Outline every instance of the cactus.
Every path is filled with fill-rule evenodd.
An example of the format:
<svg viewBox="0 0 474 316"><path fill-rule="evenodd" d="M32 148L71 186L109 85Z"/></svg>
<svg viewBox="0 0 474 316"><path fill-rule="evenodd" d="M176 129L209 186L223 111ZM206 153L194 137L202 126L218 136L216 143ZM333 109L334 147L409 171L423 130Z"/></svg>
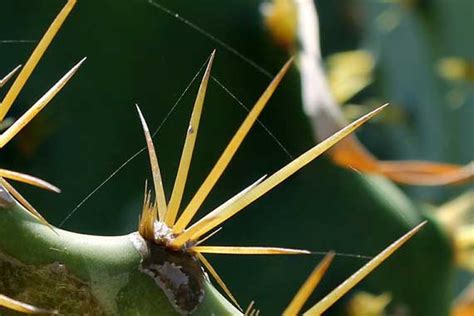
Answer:
<svg viewBox="0 0 474 316"><path fill-rule="evenodd" d="M95 205L101 212L87 215L87 209L94 209L94 203L87 204L75 214L68 226L74 229L79 220L88 226L87 230L102 234L117 234L117 227L121 226L120 233L129 232L140 226L140 232L119 237L99 237L71 233L39 223L33 218L5 191L2 199L6 211L2 220L7 224L2 232L8 238L2 238L2 253L7 253L4 269L14 266L28 276L35 276L39 282L31 285L30 291L25 291L23 297L11 297L22 302L45 308L56 309L63 313L75 311L83 312L85 307L98 314L105 313L131 313L140 311L144 314L152 314L158 311L162 314L177 313L177 305L150 277L136 268L149 263L146 252L141 254L142 249L153 249L148 243L155 243L155 214L165 213L158 205L166 205L173 210L180 210L179 196L184 196L183 203L189 198L183 180L188 188L197 187L207 168L202 162L215 159L211 151L227 137L224 133L235 122L236 111L211 108L213 104L229 103L225 95L218 95L211 88L207 97L206 107L210 107L203 115L204 121L214 118L225 121L230 126L223 129L223 136L206 130L206 123L201 127L199 139L206 141L206 146L197 146L193 165L199 168L188 171L194 140L187 136L180 165L165 158L181 141L174 135L171 141L159 139L160 169L164 171L161 185L157 185L157 164L153 162L156 205L150 194L145 200L140 225L134 223L138 213L141 193L143 168L136 168L126 179L126 189L118 195L130 200L123 204L107 192ZM378 177L359 175L350 171L340 169L324 158L306 169L304 174L294 178L288 186L296 188L280 199L281 193L271 193L272 201L267 205L268 199L259 202L258 207L263 209L257 212L249 210L240 218L251 219L251 224L226 227L226 233L215 236L215 241L224 244L244 244L251 240L280 245L282 249L247 248L251 252L289 252L288 247L296 246L312 250L337 249L335 263L321 290L328 292L362 264L361 259L338 258L339 251L373 255L402 233L427 218L431 223L389 264L391 271L384 269L375 274L363 288L389 291L395 304L406 304L412 312L442 315L447 312L450 302L449 296L453 270L452 247L446 234L429 214L414 204L389 183ZM293 290L308 270L304 268L313 262L309 255L301 258L265 259L265 268L257 261L244 279L234 265L227 266L215 258L218 270L233 290L234 296L241 301L256 297L258 307L270 314L282 311ZM272 100L273 109L265 111L262 119L267 127L275 131L288 152L301 152L313 144L309 123L302 114L301 107L296 106L289 110L286 104L297 104L299 86L298 73L291 69L282 89ZM272 150L276 151L275 147L260 148L261 144L249 138L223 178L225 185L210 195L210 201L196 203L193 211L188 212L182 221L177 212L160 218L168 224L178 219L186 227L196 210L214 208L218 200L223 198L223 194L235 191L235 185L249 178L248 160L253 162L251 173L271 170L281 166L281 159L270 158L266 161L255 159ZM137 23L118 23L120 17L131 9L146 22L151 21L159 28L175 21L154 6L146 3L117 2L111 7L83 2L78 12L94 12L91 20L98 16L111 22L113 26L140 28ZM80 122L100 122L105 134L116 135L124 149L131 139L136 145L138 136L130 133L133 128L111 123L111 119L119 123L130 122L131 111L119 110L106 119L100 116L102 109L76 112L75 107L86 99L66 99L68 91L73 90L75 83L87 88L81 95L88 95L92 88L86 84L74 82L71 88L64 92L64 99ZM100 178L104 171L103 157L118 147L112 143L108 146L101 145L98 137L86 140L92 149L97 144L101 150L92 150L86 154L94 153L94 163L90 165L90 171L81 174L74 171L67 181L59 180L67 197L50 202L46 200L41 201L41 209L71 209L64 201L71 197L71 188L75 188L74 196L85 192L83 180L89 172ZM128 81L123 90L119 89L123 103L133 93L133 99L143 107L151 120L163 108L145 109L147 104L170 103L170 98L166 102L142 97L136 101L136 95L153 95L147 85L138 84L131 69L142 64L133 58L131 63L121 64L125 69L116 71L123 73L103 83L107 85ZM240 89L246 89L250 96L262 83L255 75L254 69L232 65L226 62L227 71L215 71L213 77L208 74L211 83L236 82L233 95L241 95ZM47 145L53 152L59 148L64 153L73 148L80 151L75 158L56 160L52 179L56 181L66 164L75 165L84 157L77 133L68 133L66 128L54 145ZM218 314L239 312L205 280L204 285L205 299L197 308L196 314L214 312ZM188 234L178 230L185 237L173 239L169 247L178 249L202 236L204 231L215 226L218 222L208 226L208 221L214 222L213 215L203 217ZM265 65L255 57L264 73L282 59L284 54L276 54L275 47L255 36L251 40L262 44L257 46L263 56L264 52L273 52ZM271 177L261 183L255 184L249 192L265 193L285 177ZM59 287L74 289L69 296L57 291L52 297L44 296L44 287L53 286L52 282L45 282L46 278L54 280ZM232 5L236 14L246 14L255 19L255 7L245 2ZM222 79L223 73L233 74L232 67L236 67L243 73L254 74L242 84L237 77ZM244 248L223 248L199 245L195 249L205 251L225 251L244 252ZM181 63L175 63L173 72L177 79L182 69L188 69L194 63L183 59ZM275 126L282 127L284 122L291 122L296 128L288 135L282 135ZM148 34L154 34L152 28L146 33L133 32L138 43L149 43ZM175 169L178 176L173 190L169 190L167 175ZM64 215L43 212L52 224L59 223ZM287 265L291 268L285 278L270 277ZM415 274L420 283L407 289L402 280L410 280ZM298 158L287 166L299 166L293 172L300 168L302 159ZM176 135L182 135L182 128L167 127ZM182 192L172 195L168 204L164 192ZM116 57L110 55L105 65L106 70ZM336 313L346 303L343 299L332 312ZM343 223L353 223L342 230L334 230ZM369 227L376 239L367 238L366 231ZM121 99L111 94L107 102L114 102ZM264 286L274 289L272 294L262 292ZM202 254L191 247L189 251L199 258ZM99 33L89 33L88 37L103 38ZM258 196L248 199L245 194L240 198L247 203ZM118 39L109 32L106 41ZM247 163L239 168L239 161L243 157ZM224 61L229 56L224 48L222 57ZM435 275L438 281L436 285L431 284L431 280ZM173 5L180 12L187 13L177 4ZM54 159L44 164L44 168L52 165ZM270 209L278 216L267 216ZM74 301L70 298L79 296L84 299ZM159 13L164 20L155 22ZM297 233L288 232L288 227L294 228ZM414 260L422 253L423 261ZM66 27L65 35L74 32ZM88 78L87 69L80 74ZM226 289L221 278L217 276L220 284ZM23 236L12 241L12 235ZM424 261L433 263L428 269ZM88 5L98 10L88 11ZM198 116L193 109L192 119ZM93 99L87 98L89 105L99 94ZM28 195L35 199L35 191ZM152 144L150 135L146 144ZM99 75L108 71L97 70ZM83 130L85 135L80 137L86 138L88 131ZM29 141L18 139L19 144ZM257 135L257 140L267 136ZM231 172L237 166L238 173ZM252 291L248 291L250 279ZM179 301L188 303L184 297ZM203 98L201 85L199 94ZM94 263L88 266L84 261ZM126 281L120 277L127 275ZM439 303L433 307L432 301ZM202 152L203 147L210 151ZM209 261L200 259L203 264ZM59 51L68 49L58 47ZM368 217L371 224L366 225ZM240 207L234 207L236 213ZM300 306L306 300L300 300ZM147 50L144 46L144 57ZM106 47L100 46L99 51ZM162 36L163 32L156 32ZM216 215L221 212L210 213Z"/></svg>

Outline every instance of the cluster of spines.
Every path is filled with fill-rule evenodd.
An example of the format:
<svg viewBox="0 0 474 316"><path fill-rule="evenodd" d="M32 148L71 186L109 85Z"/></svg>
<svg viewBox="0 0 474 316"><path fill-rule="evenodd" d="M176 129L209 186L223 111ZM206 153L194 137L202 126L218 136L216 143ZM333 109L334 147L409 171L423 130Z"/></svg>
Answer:
<svg viewBox="0 0 474 316"><path fill-rule="evenodd" d="M146 191L139 231L144 238L155 240L155 224L158 220L171 228L174 237L168 240L166 246L175 250L184 249L193 253L213 276L235 304L239 305L223 281L203 254L208 253L249 255L260 254L266 255L281 254L309 254L307 250L267 247L203 246L202 243L220 230L219 226L254 201L269 191L334 145L383 109L382 107L366 115L338 132L303 154L268 178L263 177L189 227L188 226L206 198L226 168L290 66L291 60L286 63L256 103L195 195L179 217L178 216L195 143L211 68L214 57L213 51L201 83L191 118L176 179L169 203L167 204L157 157L147 125L138 107L139 114L145 133L152 168L155 199ZM4 118L47 48L76 3L76 0L69 0L58 15L40 41L0 105L0 122ZM420 229L421 224L390 246L305 314L309 315L319 315L356 284ZM70 70L51 88L22 116L0 136L0 148L4 146L45 107L72 77L84 60L84 58ZM39 220L49 226L46 221L4 178L20 181L50 190L60 192L55 186L37 178L8 170L0 169L0 180L2 185ZM296 316L328 267L334 255L331 252L315 270L283 314ZM25 313L53 313L56 311L47 311L0 295L0 305ZM20 65L0 80L0 88L15 75L21 67ZM258 315L259 311L249 308L249 315Z"/></svg>
<svg viewBox="0 0 474 316"><path fill-rule="evenodd" d="M291 64L291 60L286 63L256 103L191 201L179 216L179 211L196 139L207 86L215 52L210 57L207 67L200 85L186 136L185 143L169 205L166 201L158 160L148 126L138 106L137 110L142 124L149 153L156 199L152 200L151 193L146 190L142 215L139 226L139 231L143 237L171 250L189 252L195 255L236 306L241 308L222 279L203 254L266 255L310 254L308 250L268 247L211 246L201 244L220 229L222 224L326 151L382 110L386 104L355 121L301 155L269 177L264 176L190 226L189 225L205 199L216 183L273 93ZM307 312L306 315L318 315L328 308L351 288L359 282L420 229L423 224L416 227L377 256ZM335 253L330 253L315 270L284 313L286 315L297 315L305 302L328 268ZM157 237L155 226L156 222L167 226L173 233L163 238ZM250 307L249 314L258 312Z"/></svg>

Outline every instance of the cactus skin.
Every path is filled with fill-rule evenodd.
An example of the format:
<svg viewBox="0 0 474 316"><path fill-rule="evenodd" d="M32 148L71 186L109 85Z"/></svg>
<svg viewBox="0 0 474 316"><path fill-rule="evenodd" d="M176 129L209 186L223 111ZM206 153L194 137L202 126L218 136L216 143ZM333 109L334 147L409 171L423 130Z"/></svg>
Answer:
<svg viewBox="0 0 474 316"><path fill-rule="evenodd" d="M108 237L78 234L58 229L53 230L31 217L26 210L3 191L2 204L0 211L0 252L2 256L12 257L23 265L34 266L39 270L48 265L62 265L61 273L65 274L58 283L53 284L53 288L39 288L29 297L32 302L41 303L45 307L52 309L60 308L52 304L58 303L67 309L59 311L66 314L80 314L86 312L108 315L115 314L125 315L129 313L148 315L159 313L161 315L178 315L162 291L148 276L138 270L142 257L132 241L140 238L137 233L122 236ZM235 315L241 313L223 298L210 284L206 282L204 300L194 315ZM56 287L68 287L75 291L70 291L70 295L64 295L55 302L47 302L44 297L48 297L50 292L54 292ZM0 271L2 278L0 285L18 282L17 275L13 273L10 278L6 271ZM79 297L83 298L92 295L95 299L90 300L89 310L83 310L84 306L77 301ZM29 292L28 287L34 287L38 284L18 284L17 292ZM37 275L38 281L41 282L41 276ZM0 256L0 262L5 259Z"/></svg>

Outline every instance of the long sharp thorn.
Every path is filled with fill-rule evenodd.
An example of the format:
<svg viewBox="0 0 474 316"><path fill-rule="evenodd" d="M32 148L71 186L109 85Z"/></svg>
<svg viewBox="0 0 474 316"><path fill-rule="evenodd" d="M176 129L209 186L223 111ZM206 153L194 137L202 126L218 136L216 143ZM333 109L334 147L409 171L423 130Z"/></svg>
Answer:
<svg viewBox="0 0 474 316"><path fill-rule="evenodd" d="M234 304L236 306L242 311L242 309L233 295L222 279L220 277L216 271L212 266L208 260L201 254L197 253L197 258L198 256L199 261L201 261L206 268L224 291Z"/></svg>
<svg viewBox="0 0 474 316"><path fill-rule="evenodd" d="M347 126L320 143L297 158L275 173L267 179L255 187L247 194L241 196L237 199L234 199L232 203L226 203L210 213L197 222L175 239L175 242L183 242L184 238L189 238L192 240L196 240L201 236L219 225L265 194L279 184L326 151L342 139L350 134L359 127L381 111L387 106L385 104L377 109L365 115Z"/></svg>
<svg viewBox="0 0 474 316"><path fill-rule="evenodd" d="M4 119L8 111L14 102L28 79L50 44L61 27L63 23L73 8L77 0L69 0L52 23L36 47L23 68L22 69L15 81L5 96L0 105L0 122Z"/></svg>
<svg viewBox="0 0 474 316"><path fill-rule="evenodd" d="M18 133L48 104L73 76L86 58L84 58L79 62L70 70L51 88L47 92L25 113L0 136L0 148L4 147L14 136Z"/></svg>
<svg viewBox="0 0 474 316"><path fill-rule="evenodd" d="M223 173L239 147L262 111L275 90L288 70L291 64L293 59L290 59L282 68L258 100L223 152L211 171L181 215L173 228L173 233L179 233L183 231L191 221L194 216L220 177Z"/></svg>
<svg viewBox="0 0 474 316"><path fill-rule="evenodd" d="M41 179L32 176L17 172L3 169L0 169L0 177L1 177L24 183L31 185L50 191L55 192L60 194L61 190L55 186Z"/></svg>
<svg viewBox="0 0 474 316"><path fill-rule="evenodd" d="M211 70L215 54L215 49L211 55L205 72L200 85L189 124L177 174L168 207L164 222L168 227L172 227L174 225L181 202L191 162L198 131L200 119L207 88Z"/></svg>
<svg viewBox="0 0 474 316"><path fill-rule="evenodd" d="M310 296L325 274L335 256L335 252L329 252L319 264L315 268L311 274L301 287L293 299L283 313L283 316L295 316L299 314L303 306L306 302Z"/></svg>
<svg viewBox="0 0 474 316"><path fill-rule="evenodd" d="M0 81L0 88L2 88L14 75L21 67L23 65L20 65L15 68L2 79Z"/></svg>
<svg viewBox="0 0 474 316"><path fill-rule="evenodd" d="M210 233L208 235L196 242L196 246L198 246L202 244L211 238L215 235L222 230L222 227L220 227Z"/></svg>
<svg viewBox="0 0 474 316"><path fill-rule="evenodd" d="M29 211L31 215L37 219L38 221L52 229L54 232L53 226L49 223L47 221L26 199L12 186L4 179L0 177L0 183L17 201Z"/></svg>
<svg viewBox="0 0 474 316"><path fill-rule="evenodd" d="M361 281L390 256L406 242L414 236L427 222L425 221L415 227L403 236L394 242L375 257L341 284L305 313L304 316L319 316L328 309L344 295Z"/></svg>
<svg viewBox="0 0 474 316"><path fill-rule="evenodd" d="M15 311L27 314L58 314L58 312L54 310L48 310L36 307L32 305L21 302L10 298L4 295L0 294L0 306L2 306L10 309Z"/></svg>
<svg viewBox="0 0 474 316"><path fill-rule="evenodd" d="M221 209L224 209L231 205L247 194L260 183L264 180L266 176L263 176L251 185L243 190L210 213L200 220L194 225L187 229L173 240L172 239L171 245L177 248L182 247L186 242L198 239L193 239L193 237L199 235L199 237L203 235L212 229L207 230L207 226L212 224L215 219L215 216L219 215ZM206 229L206 232L200 233L200 232Z"/></svg>
<svg viewBox="0 0 474 316"><path fill-rule="evenodd" d="M161 174L156 153L151 135L148 126L138 105L136 106L140 119L144 132L149 155L150 162L152 171L153 180L155 192L155 196L157 203L159 220L163 221L167 211L167 207L165 195L162 180Z"/></svg>
<svg viewBox="0 0 474 316"><path fill-rule="evenodd" d="M287 248L267 247L247 247L225 246L195 246L190 249L198 253L219 254L242 255L291 255L310 254L310 252L306 250L294 249Z"/></svg>

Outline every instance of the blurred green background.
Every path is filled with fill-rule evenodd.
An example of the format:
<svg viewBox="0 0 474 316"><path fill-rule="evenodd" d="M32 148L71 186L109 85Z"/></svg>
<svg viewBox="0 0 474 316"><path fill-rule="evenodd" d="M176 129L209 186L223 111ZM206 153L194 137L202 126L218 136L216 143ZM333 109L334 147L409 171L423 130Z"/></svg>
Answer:
<svg viewBox="0 0 474 316"><path fill-rule="evenodd" d="M155 139L166 191L171 191L198 82L193 84L168 118L161 124L188 84L213 50L218 49L212 74L244 104L250 108L271 79L218 42L202 34L179 19L183 17L253 61L268 73L275 74L290 56L273 42L263 24L259 1L168 1L156 1L179 15L178 19L144 0L80 0L8 115L17 118L75 63L85 56L89 57L75 77L32 124L2 151L1 166L45 178L64 190L59 196L18 185L18 187L52 224L59 225L68 213L118 167L145 144L134 104L139 103L152 130L162 125ZM474 98L473 79L474 43L471 30L474 25L474 3L470 0L345 0L341 1L317 1L321 25L322 49L325 56L342 51L366 48L375 56L374 83L355 96L350 103L390 102L403 113L402 119L370 123L358 133L362 140L380 159L424 159L464 164L473 159L474 147L471 137L474 120ZM468 185L445 188L401 188L413 201L394 191L392 198L396 204L384 200L377 185L349 171L333 166L325 157L307 167L229 222L210 243L217 245L256 245L301 247L316 251L334 251L372 256L423 218L416 206L422 203L439 204L465 191ZM414 315L445 315L454 294L452 253L448 239L432 225L363 284L363 288L374 293L388 291L394 294L394 305L404 306ZM271 315L282 310L320 257L216 257L210 258L243 306L254 300L265 313ZM142 201L144 181L150 177L147 155L142 154L128 164L78 209L63 226L68 230L93 234L126 234L136 229ZM245 116L246 110L213 80L209 87L185 198L188 202ZM3 75L26 59L35 45L30 42L7 42L11 40L38 40L65 2L55 0L2 1L0 8L0 70ZM202 209L203 215L261 176L275 171L292 160L261 126L256 125ZM284 80L260 118L291 155L296 156L315 144L309 124L302 111L297 68L293 68ZM325 293L367 261L363 259L342 257L336 259L321 287L312 299ZM465 74L450 80L438 70L448 56L466 64ZM469 276L462 277L458 287L465 283Z"/></svg>

